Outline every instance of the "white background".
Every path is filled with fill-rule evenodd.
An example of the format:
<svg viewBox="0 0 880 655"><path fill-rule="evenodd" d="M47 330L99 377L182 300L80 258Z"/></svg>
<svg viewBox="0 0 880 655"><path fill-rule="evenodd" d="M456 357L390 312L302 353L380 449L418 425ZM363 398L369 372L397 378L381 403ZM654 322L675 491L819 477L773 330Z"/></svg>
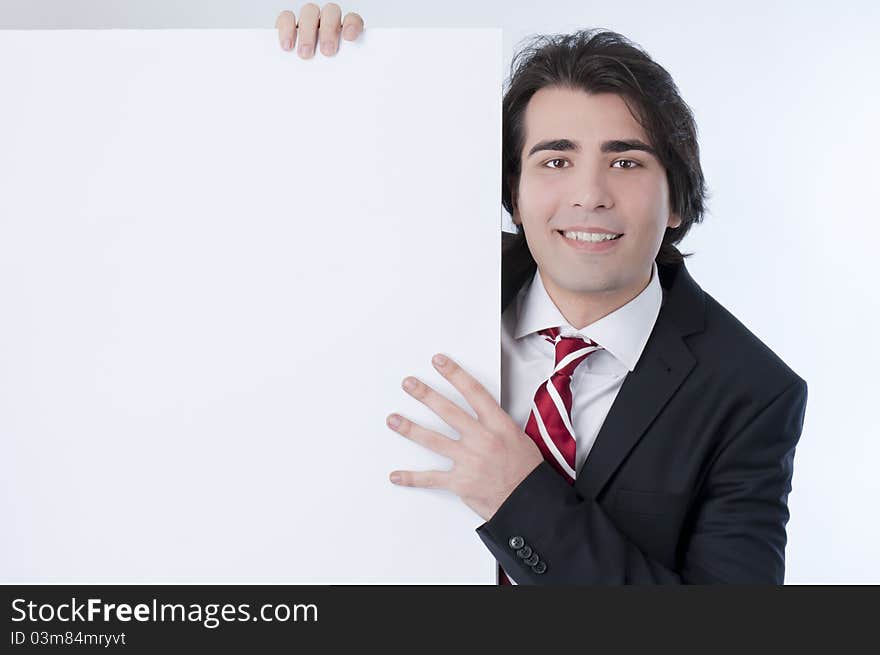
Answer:
<svg viewBox="0 0 880 655"><path fill-rule="evenodd" d="M389 0L362 0L341 9L360 12L369 27L503 27L505 68L518 42L531 35L600 26L623 33L641 45L670 72L695 114L699 129L703 168L711 195L704 224L695 227L680 249L696 253L686 263L701 286L729 309L809 383L809 398L803 435L795 457L786 579L788 583L880 583L880 529L875 518L880 494L880 421L877 416L880 312L876 278L880 217L877 199L880 144L880 91L876 82L876 64L880 59L880 6L867 0L841 3L741 1L733 4L687 1L608 3L559 0L553 3L449 0L432 4ZM167 0L146 2L5 0L0 7L0 25L14 27L271 27L279 10L302 6L264 0L187 2ZM339 56L355 55L344 42Z"/></svg>

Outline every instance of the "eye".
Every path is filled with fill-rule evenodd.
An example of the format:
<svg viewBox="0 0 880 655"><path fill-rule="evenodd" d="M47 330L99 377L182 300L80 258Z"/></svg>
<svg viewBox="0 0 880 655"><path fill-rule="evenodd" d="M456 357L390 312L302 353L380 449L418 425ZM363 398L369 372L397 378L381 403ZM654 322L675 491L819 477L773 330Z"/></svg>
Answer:
<svg viewBox="0 0 880 655"><path fill-rule="evenodd" d="M554 159L549 160L543 164L545 168L547 164L549 164L553 162L566 162L568 161L562 158L556 158ZM550 166L549 168L553 169L557 169L557 170L565 167Z"/></svg>
<svg viewBox="0 0 880 655"><path fill-rule="evenodd" d="M616 160L612 165L625 162L632 165L621 167L624 169L629 169L636 168L642 165L633 160L625 159Z"/></svg>

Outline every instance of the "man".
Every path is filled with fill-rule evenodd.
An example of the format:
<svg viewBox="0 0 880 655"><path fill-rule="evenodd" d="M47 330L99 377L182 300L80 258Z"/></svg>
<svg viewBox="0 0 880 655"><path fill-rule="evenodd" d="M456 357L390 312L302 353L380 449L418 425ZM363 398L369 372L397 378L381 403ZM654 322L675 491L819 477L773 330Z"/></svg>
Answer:
<svg viewBox="0 0 880 655"><path fill-rule="evenodd" d="M407 391L435 411L462 436L456 441L392 414L389 427L454 461L451 471L394 472L391 479L401 485L450 489L486 520L476 531L500 565L500 581L521 584L782 583L794 451L802 430L808 385L692 279L676 246L702 215L705 192L693 117L667 72L636 46L617 33L587 30L559 37L542 37L518 54L503 105L503 205L511 213L518 233L503 236L502 305L502 398L500 407L480 384L448 358L434 363L476 411L477 419L417 379ZM328 19L330 34L339 24L338 12Z"/></svg>

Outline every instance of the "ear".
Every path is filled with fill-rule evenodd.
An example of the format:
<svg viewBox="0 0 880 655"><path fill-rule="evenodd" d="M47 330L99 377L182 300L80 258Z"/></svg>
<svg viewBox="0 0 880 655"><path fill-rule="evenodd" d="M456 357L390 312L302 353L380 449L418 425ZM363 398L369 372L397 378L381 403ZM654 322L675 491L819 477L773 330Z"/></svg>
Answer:
<svg viewBox="0 0 880 655"><path fill-rule="evenodd" d="M521 225L522 221L519 210L518 203L518 195L517 190L513 189L511 191L512 217L512 222L516 225Z"/></svg>
<svg viewBox="0 0 880 655"><path fill-rule="evenodd" d="M678 228L682 222L679 214L675 213L671 213L669 219L667 223L667 228Z"/></svg>

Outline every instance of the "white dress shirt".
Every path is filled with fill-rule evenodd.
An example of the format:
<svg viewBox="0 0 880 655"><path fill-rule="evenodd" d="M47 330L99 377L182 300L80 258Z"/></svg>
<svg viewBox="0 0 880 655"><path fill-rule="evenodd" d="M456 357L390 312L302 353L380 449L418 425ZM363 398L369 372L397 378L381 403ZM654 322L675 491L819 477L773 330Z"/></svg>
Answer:
<svg viewBox="0 0 880 655"><path fill-rule="evenodd" d="M655 261L652 267L651 279L643 291L623 306L580 330L576 330L569 324L548 294L539 271L521 289L502 314L501 341L501 407L525 430L535 392L551 375L555 367L555 345L536 332L549 327L559 327L562 336L580 336L591 339L603 347L579 363L571 378L572 406L571 421L576 443L575 471L579 473L588 454L628 372L634 370L654 326L664 299L664 292L660 284ZM505 569L508 578L514 585L518 584Z"/></svg>
<svg viewBox="0 0 880 655"><path fill-rule="evenodd" d="M628 372L634 370L654 326L664 299L655 261L652 267L651 279L645 289L626 304L584 328L576 330L568 323L547 293L539 269L523 287L502 314L501 345L501 404L504 410L525 430L535 392L551 375L555 366L555 346L536 332L549 327L559 327L562 336L580 336L593 340L603 347L586 358L576 367L571 380L572 402L571 420L576 442L575 470L579 472Z"/></svg>

